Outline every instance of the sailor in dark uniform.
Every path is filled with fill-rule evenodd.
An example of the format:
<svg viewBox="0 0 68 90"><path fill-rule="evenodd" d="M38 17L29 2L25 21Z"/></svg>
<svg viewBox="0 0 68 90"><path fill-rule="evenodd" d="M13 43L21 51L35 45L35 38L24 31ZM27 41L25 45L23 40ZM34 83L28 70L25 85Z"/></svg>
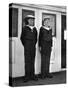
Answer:
<svg viewBox="0 0 68 90"><path fill-rule="evenodd" d="M39 48L41 52L41 78L44 79L45 77L52 78L52 76L49 72L50 58L51 53L52 41L52 29L51 29L49 24L50 20L50 18L49 17L45 17L43 21L43 24L41 28L40 27L39 40Z"/></svg>
<svg viewBox="0 0 68 90"><path fill-rule="evenodd" d="M25 61L25 77L24 82L25 82L32 79L33 80L38 80L34 73L35 73L35 67L34 69L35 64L34 66L35 62L35 58L36 50L35 46L36 48L37 38L37 30L35 26L34 28L34 23L35 17L31 15L27 15L25 18L25 25L22 29L21 37L21 41L24 47L24 51Z"/></svg>

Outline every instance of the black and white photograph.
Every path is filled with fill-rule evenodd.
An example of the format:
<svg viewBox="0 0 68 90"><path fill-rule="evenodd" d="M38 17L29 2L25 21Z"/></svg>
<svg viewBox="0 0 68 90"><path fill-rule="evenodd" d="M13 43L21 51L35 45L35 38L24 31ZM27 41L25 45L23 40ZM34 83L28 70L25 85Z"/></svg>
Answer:
<svg viewBox="0 0 68 90"><path fill-rule="evenodd" d="M9 11L9 86L15 87L24 86L28 86L45 85L63 84L66 84L66 69L67 71L66 54L66 38L67 28L66 24L67 20L67 11L66 13L67 7L65 6L51 5L43 4L39 4L15 3L9 3L9 7L8 5Z"/></svg>

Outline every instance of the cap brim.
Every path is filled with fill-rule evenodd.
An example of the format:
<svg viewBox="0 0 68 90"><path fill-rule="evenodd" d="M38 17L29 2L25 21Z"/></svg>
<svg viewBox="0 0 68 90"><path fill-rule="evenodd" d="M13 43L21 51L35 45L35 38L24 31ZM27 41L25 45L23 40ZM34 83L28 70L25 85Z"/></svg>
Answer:
<svg viewBox="0 0 68 90"><path fill-rule="evenodd" d="M35 17L24 17L27 19L35 19Z"/></svg>
<svg viewBox="0 0 68 90"><path fill-rule="evenodd" d="M50 18L44 18L43 21L48 20L46 19L50 20Z"/></svg>

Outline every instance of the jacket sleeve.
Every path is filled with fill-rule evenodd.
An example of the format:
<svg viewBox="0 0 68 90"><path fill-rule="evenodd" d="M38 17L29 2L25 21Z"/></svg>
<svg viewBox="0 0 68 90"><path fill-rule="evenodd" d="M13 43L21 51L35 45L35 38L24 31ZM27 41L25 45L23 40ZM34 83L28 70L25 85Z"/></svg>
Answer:
<svg viewBox="0 0 68 90"><path fill-rule="evenodd" d="M35 45L37 42L37 28L36 31L36 40Z"/></svg>
<svg viewBox="0 0 68 90"><path fill-rule="evenodd" d="M51 48L53 45L53 40L52 38L51 43ZM51 36L53 39L52 31L52 28L51 31Z"/></svg>
<svg viewBox="0 0 68 90"><path fill-rule="evenodd" d="M24 36L25 32L24 34L24 28L22 28L22 30L21 34L20 39L23 45L24 45L24 38L25 34Z"/></svg>
<svg viewBox="0 0 68 90"><path fill-rule="evenodd" d="M40 48L41 44L42 34L42 30L41 29L43 28L40 28L39 37L39 44L38 44Z"/></svg>
<svg viewBox="0 0 68 90"><path fill-rule="evenodd" d="M36 27L34 27L35 35L35 45L37 42L37 31Z"/></svg>

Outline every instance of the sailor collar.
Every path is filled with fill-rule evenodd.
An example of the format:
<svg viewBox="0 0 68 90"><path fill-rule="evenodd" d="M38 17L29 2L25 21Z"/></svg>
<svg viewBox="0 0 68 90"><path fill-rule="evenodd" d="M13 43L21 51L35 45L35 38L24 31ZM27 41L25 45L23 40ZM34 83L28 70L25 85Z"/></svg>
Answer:
<svg viewBox="0 0 68 90"><path fill-rule="evenodd" d="M43 28L49 31L51 28L43 26Z"/></svg>
<svg viewBox="0 0 68 90"><path fill-rule="evenodd" d="M30 28L33 29L34 27L35 26L26 25Z"/></svg>

